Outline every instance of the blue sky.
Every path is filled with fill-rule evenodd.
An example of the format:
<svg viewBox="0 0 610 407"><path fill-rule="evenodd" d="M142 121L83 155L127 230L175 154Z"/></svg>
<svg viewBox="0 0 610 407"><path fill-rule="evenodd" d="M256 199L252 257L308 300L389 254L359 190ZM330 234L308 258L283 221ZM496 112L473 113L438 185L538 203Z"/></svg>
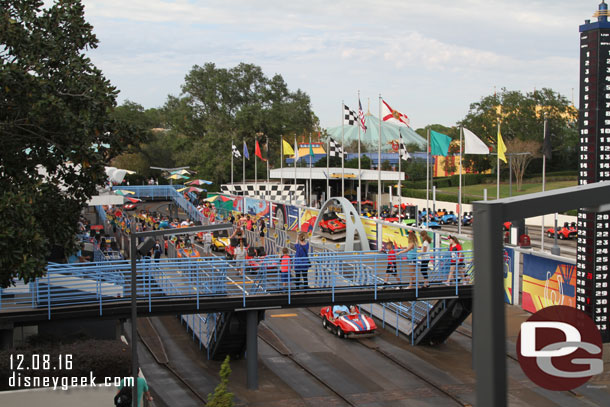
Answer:
<svg viewBox="0 0 610 407"><path fill-rule="evenodd" d="M231 67L241 62L258 64L269 77L279 72L293 91L299 88L310 94L313 108L324 128L340 125L342 99L350 108L356 108L358 89L365 111L369 100L372 113L377 115L379 93L394 108L408 115L414 129L433 123L452 125L467 113L470 104L502 87L512 90L531 91L535 88L549 87L569 98L578 98L579 25L592 16L599 1L579 0L542 1L538 0L423 0L329 1L315 0L287 2L276 0L243 1L193 0L84 0L86 17L100 41L99 47L89 53L92 60L120 91L119 102L129 99L147 108L163 106L168 94L178 95L185 76L193 66L213 62L222 67Z"/></svg>

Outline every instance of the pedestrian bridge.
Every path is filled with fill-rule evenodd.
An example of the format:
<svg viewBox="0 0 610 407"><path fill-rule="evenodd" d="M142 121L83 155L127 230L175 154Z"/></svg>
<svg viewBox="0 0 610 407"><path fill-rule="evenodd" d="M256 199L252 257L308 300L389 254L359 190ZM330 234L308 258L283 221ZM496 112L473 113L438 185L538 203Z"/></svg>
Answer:
<svg viewBox="0 0 610 407"><path fill-rule="evenodd" d="M474 276L472 252L453 252L435 250L430 253L429 271L422 274L421 260L397 256L397 274L387 275L387 255L378 252L314 253L310 255L310 268L307 274L308 287L298 281L292 264L288 273L282 273L278 255L239 261L230 261L214 257L152 259L146 258L136 261L137 279L137 306L139 315L214 313L235 311L314 306L347 303L347 304L472 298ZM44 320L89 317L129 318L131 302L131 266L128 260L72 264L49 264L46 275L31 283L0 290L0 323L27 324ZM463 258L462 264L449 283L445 283L452 268L457 264L452 262L452 254ZM383 283L389 277L388 285Z"/></svg>

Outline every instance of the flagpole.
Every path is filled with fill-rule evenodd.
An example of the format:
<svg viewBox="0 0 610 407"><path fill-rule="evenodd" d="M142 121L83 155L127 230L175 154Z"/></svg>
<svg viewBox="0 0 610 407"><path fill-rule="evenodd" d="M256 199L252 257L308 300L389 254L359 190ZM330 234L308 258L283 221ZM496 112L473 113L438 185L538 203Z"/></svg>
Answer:
<svg viewBox="0 0 610 407"><path fill-rule="evenodd" d="M378 151L378 186L377 209L377 216L379 217L381 213L381 196L382 192L381 177L381 146L382 126L381 124L382 120L381 105L382 101L381 94L379 94L379 128Z"/></svg>
<svg viewBox="0 0 610 407"><path fill-rule="evenodd" d="M297 166L298 154L298 150L297 137L295 132L294 142L295 140L295 146L294 165L294 177L295 193L295 197L296 199L297 183Z"/></svg>
<svg viewBox="0 0 610 407"><path fill-rule="evenodd" d="M358 125L358 192L357 196L358 206L358 213L361 214L361 199L362 201L361 194L362 189L361 186L361 127L362 126ZM359 112L359 115L362 109L361 108L360 96L360 92L358 89Z"/></svg>
<svg viewBox="0 0 610 407"><path fill-rule="evenodd" d="M231 139L231 176L231 182L232 186L234 182L233 170L234 162L233 143L233 139Z"/></svg>
<svg viewBox="0 0 610 407"><path fill-rule="evenodd" d="M345 198L345 191L344 186L345 181L344 174L344 150L343 152L344 144L344 133L345 111L345 107L343 99L342 101L342 127L341 156L342 174L342 178L341 182L342 192L341 196Z"/></svg>
<svg viewBox="0 0 610 407"><path fill-rule="evenodd" d="M457 216L458 222L458 234L461 234L461 220L462 198L462 185L463 163L462 149L463 143L463 126L460 126L460 156L459 163L460 167L459 178L458 203L458 212Z"/></svg>
<svg viewBox="0 0 610 407"><path fill-rule="evenodd" d="M256 138L255 143L255 191L257 197L258 197L257 184L257 162L256 145L258 144L258 140ZM260 149L260 146L259 147Z"/></svg>
<svg viewBox="0 0 610 407"><path fill-rule="evenodd" d="M328 196L329 186L329 180L330 176L329 167L329 145L330 137L328 137L327 140L327 147L326 151L327 159L327 176L326 189L326 193ZM327 199L331 197L329 196L325 197L327 198Z"/></svg>
<svg viewBox="0 0 610 407"><path fill-rule="evenodd" d="M498 117L498 124L497 122L498 127L497 146L497 198L495 199L500 199L500 165L499 144L500 124L500 120Z"/></svg>
<svg viewBox="0 0 610 407"><path fill-rule="evenodd" d="M245 139L243 141L242 167L243 165L243 177L242 181L245 186L246 183L246 175L245 162L246 158L245 149L246 148Z"/></svg>
<svg viewBox="0 0 610 407"><path fill-rule="evenodd" d="M546 156L543 152L543 156L542 179L542 192L546 191L545 190L545 174L546 160ZM544 251L544 225L545 217L546 216L542 215L541 228L541 251ZM547 128L547 116L545 111L544 118L543 135L543 139L546 134ZM557 233L557 231L554 232Z"/></svg>
<svg viewBox="0 0 610 407"><path fill-rule="evenodd" d="M428 127L427 132L427 149L426 154L427 152L426 161L426 209L425 207L426 213L426 222L427 222L429 218L428 214L429 202L429 186L430 170L429 166L430 162L430 127Z"/></svg>
<svg viewBox="0 0 610 407"><path fill-rule="evenodd" d="M280 143L281 149L280 168L281 172L280 173L281 179L280 184L283 184L283 155L284 157L283 146L284 142L283 135L281 135L281 138L282 142Z"/></svg>
<svg viewBox="0 0 610 407"><path fill-rule="evenodd" d="M267 184L269 184L269 175L270 177L269 168L269 152L270 150L268 136L266 136L266 141L267 159L266 163L267 173ZM265 190L266 192L266 189Z"/></svg>
<svg viewBox="0 0 610 407"><path fill-rule="evenodd" d="M401 158L402 148L402 139L401 130L399 127L399 140L398 163L398 197L399 195L398 213L399 223L402 223L401 219L402 211L401 202L402 204L401 187L401 180L402 176L401 167L402 156ZM392 202L390 202L390 212L392 207ZM405 145L405 149L406 151L406 147Z"/></svg>
<svg viewBox="0 0 610 407"><path fill-rule="evenodd" d="M309 154L310 160L310 168L309 197L309 204L311 208L312 206L311 198L312 196L312 154ZM311 133L310 131L309 138L309 142L310 152L312 152L313 151L312 146Z"/></svg>

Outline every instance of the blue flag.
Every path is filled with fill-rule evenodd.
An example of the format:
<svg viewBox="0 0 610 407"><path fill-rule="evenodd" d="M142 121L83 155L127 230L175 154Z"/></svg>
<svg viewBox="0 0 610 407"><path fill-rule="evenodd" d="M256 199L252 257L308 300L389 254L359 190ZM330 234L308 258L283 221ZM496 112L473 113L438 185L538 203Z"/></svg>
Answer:
<svg viewBox="0 0 610 407"><path fill-rule="evenodd" d="M247 147L245 140L243 143L243 147L244 157L249 160L249 155Z"/></svg>

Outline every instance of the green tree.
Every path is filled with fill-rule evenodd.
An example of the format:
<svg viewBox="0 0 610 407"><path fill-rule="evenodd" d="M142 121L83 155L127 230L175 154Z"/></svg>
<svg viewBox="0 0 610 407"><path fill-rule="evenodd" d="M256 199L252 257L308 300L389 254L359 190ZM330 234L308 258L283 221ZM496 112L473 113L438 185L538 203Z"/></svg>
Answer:
<svg viewBox="0 0 610 407"><path fill-rule="evenodd" d="M254 145L256 134L261 132L259 143L263 144L269 139L268 157L271 167L279 167L281 137L291 135L286 139L290 141L295 134L299 136L317 132L318 120L313 113L308 95L300 90L290 91L282 77L277 74L270 78L265 76L261 68L255 65L242 63L230 69L218 68L212 63L194 67L186 76L180 97L170 96L163 110L172 134L179 134L185 137L179 145L174 145L172 151L176 165L188 165L197 170L200 175L214 181L218 184L229 181L231 142L239 146L246 140L251 158L247 165L247 177L253 176ZM258 162L258 179L265 177L266 169L265 163ZM235 162L235 170L241 172L241 163Z"/></svg>
<svg viewBox="0 0 610 407"><path fill-rule="evenodd" d="M372 164L372 162L370 158L366 155L362 155L360 161L361 169L370 169ZM345 168L352 168L357 169L358 167L358 158L356 157L351 159L344 161Z"/></svg>
<svg viewBox="0 0 610 407"><path fill-rule="evenodd" d="M57 245L69 253L76 249L74 237L80 212L88 200L105 181L104 164L120 153L128 145L133 144L143 135L112 117L117 91L85 55L84 50L97 47L97 40L92 31L92 26L85 21L83 5L77 0L62 0L44 9L42 0L0 0L0 138L3 144L0 153L0 249L0 286L7 287L17 279L28 282L42 275L51 249Z"/></svg>
<svg viewBox="0 0 610 407"><path fill-rule="evenodd" d="M541 142L543 138L544 118L546 114L550 131L553 135L553 169L575 169L577 165L577 148L578 142L577 121L577 111L566 98L550 89L545 88L541 90L525 93L503 89L500 93L484 97L478 102L471 104L469 112L460 124L472 131L495 151L497 144L498 120L501 120L501 133L505 143L513 139L537 141ZM465 166L472 165L475 170L481 171L495 166L496 161L495 157L482 155L466 155L465 160Z"/></svg>
<svg viewBox="0 0 610 407"><path fill-rule="evenodd" d="M208 395L208 401L207 406L212 407L233 407L233 394L227 391L228 386L229 378L231 373L230 362L230 358L228 355L223 362L221 366L220 375L221 380L215 389L213 394Z"/></svg>
<svg viewBox="0 0 610 407"><path fill-rule="evenodd" d="M533 159L540 156L541 143L539 141L531 140L512 139L506 143L507 151L510 151L509 155L512 155L509 162L516 179L517 191L522 191L522 183L523 177L528 166Z"/></svg>

